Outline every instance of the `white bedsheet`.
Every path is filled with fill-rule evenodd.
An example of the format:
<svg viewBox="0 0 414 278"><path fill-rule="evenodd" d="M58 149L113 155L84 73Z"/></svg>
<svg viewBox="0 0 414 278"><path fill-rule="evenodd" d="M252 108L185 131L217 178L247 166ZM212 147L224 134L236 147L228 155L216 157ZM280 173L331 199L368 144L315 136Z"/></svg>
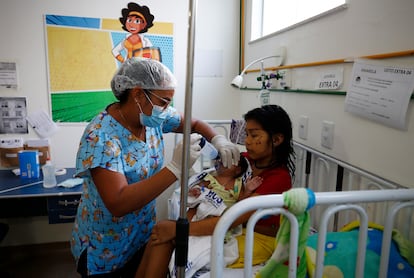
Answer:
<svg viewBox="0 0 414 278"><path fill-rule="evenodd" d="M241 269L235 269L225 268L223 271L223 278L237 278L244 277L244 269L240 268ZM195 278L210 278L210 272L206 272L196 276L192 276ZM254 274L262 267L264 267L261 265L257 265L259 266L254 266L252 267L253 273Z"/></svg>
<svg viewBox="0 0 414 278"><path fill-rule="evenodd" d="M210 265L211 243L212 236L189 236L188 241L188 253L187 264L185 272L185 277L199 277L196 273L201 269L209 269ZM224 246L224 265L228 265L235 262L238 258L238 246L237 241L233 236ZM173 252L170 262L169 267L170 277L176 277L175 262L175 252Z"/></svg>

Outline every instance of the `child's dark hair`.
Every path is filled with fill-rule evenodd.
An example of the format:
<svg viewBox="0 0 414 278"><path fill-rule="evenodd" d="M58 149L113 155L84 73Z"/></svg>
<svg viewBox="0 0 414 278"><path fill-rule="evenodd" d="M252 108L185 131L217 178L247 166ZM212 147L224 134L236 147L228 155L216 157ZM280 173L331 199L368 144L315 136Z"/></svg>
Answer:
<svg viewBox="0 0 414 278"><path fill-rule="evenodd" d="M146 27L138 33L143 33L147 32L149 28L153 26L153 24L154 16L150 13L150 9L146 6L140 6L140 5L136 3L131 2L127 4L127 8L122 9L121 14L122 12L122 17L119 18L120 23L121 22L123 30L128 31L125 25L127 19L129 14L133 11L139 12L145 18L143 18L146 22Z"/></svg>
<svg viewBox="0 0 414 278"><path fill-rule="evenodd" d="M288 114L283 108L277 105L265 105L249 111L244 116L245 121L249 120L253 120L260 124L264 130L268 133L271 138L276 134L282 134L284 138L283 142L277 146L273 146L273 160L270 166L276 166L283 165L287 166L292 177L294 179L296 169L294 161L295 159L295 153L293 148L292 135L292 124Z"/></svg>

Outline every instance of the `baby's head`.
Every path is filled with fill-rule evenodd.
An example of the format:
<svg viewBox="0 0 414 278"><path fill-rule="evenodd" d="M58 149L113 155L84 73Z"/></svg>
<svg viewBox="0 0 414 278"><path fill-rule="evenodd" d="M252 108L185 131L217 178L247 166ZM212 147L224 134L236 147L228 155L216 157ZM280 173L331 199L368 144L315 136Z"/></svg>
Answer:
<svg viewBox="0 0 414 278"><path fill-rule="evenodd" d="M247 170L249 165L247 158L242 155L240 155L240 159L238 165L232 165L230 168L224 167L220 159L216 160L215 159L214 165L217 174L220 175L224 174L231 175L235 178L241 177Z"/></svg>

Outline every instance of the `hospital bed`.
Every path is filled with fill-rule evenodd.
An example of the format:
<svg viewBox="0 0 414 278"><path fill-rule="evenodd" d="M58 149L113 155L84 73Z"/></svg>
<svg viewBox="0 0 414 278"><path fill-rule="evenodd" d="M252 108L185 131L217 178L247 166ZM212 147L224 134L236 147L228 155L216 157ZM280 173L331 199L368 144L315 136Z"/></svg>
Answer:
<svg viewBox="0 0 414 278"><path fill-rule="evenodd" d="M296 154L296 171L295 188L304 187L312 189L315 193L315 206L309 210L311 218L311 226L317 233L310 236L307 249L316 251L313 258L308 265L313 267L308 269L312 277L329 277L329 272L325 269L335 267L342 271L341 266L332 265L328 260L327 243L336 242L336 235L349 236L340 228L357 222L356 232L349 233L350 237L356 237L354 252L345 259L352 261L355 267L352 271L352 277L367 277L367 265L372 267L373 247L377 256L374 261L375 277L395 277L394 268L406 270L410 273L414 273L414 253L400 255L400 250L413 247L414 241L414 189L408 189L336 159L302 144L294 142ZM239 202L227 210L218 223L212 238L211 269L209 273L202 274L198 277L254 277L255 272L264 266L252 266L253 229L255 224L261 217L271 214L283 214L290 222L289 273L288 277L296 277L298 226L296 219L284 206L282 195L269 195L249 198ZM244 269L228 269L223 264L223 244L225 235L234 219L246 212L256 210L246 226L246 240L245 265ZM223 130L227 136L230 129L231 121L214 121L209 123ZM380 238L371 239L371 231L380 231ZM406 240L397 244L394 239L395 234ZM314 246L308 246L312 238ZM375 239L378 245L372 246ZM401 244L410 244L402 247ZM344 252L341 248L338 252Z"/></svg>
<svg viewBox="0 0 414 278"><path fill-rule="evenodd" d="M379 277L403 277L387 275L394 221L398 212L406 207L414 207L414 189L377 189L375 190L349 191L335 192L315 192L316 202L315 207L322 205L328 206L320 217L320 224L317 229L317 245L314 277L322 277L327 244L328 224L330 218L338 212L346 210L353 210L357 212L360 218L359 241L355 258L351 254L347 259L355 261L356 268L354 277L367 277L364 271L366 248L368 241L367 237L369 216L362 204L377 202L394 202L390 210L385 214L383 235L378 270L379 268ZM232 270L228 269L224 270L222 263L223 259L223 245L225 233L235 218L246 212L252 210L257 210L250 219L246 227L246 245L245 267L243 271L244 277L253 277L252 263L253 228L258 219L268 214L284 214L291 222L291 235L289 259L289 277L296 277L298 226L294 216L287 210L283 208L284 205L282 195L268 195L249 198L234 205L225 212L216 226L212 241L211 264L211 277L235 277L236 271L240 274L240 270ZM222 273L228 273L227 276Z"/></svg>

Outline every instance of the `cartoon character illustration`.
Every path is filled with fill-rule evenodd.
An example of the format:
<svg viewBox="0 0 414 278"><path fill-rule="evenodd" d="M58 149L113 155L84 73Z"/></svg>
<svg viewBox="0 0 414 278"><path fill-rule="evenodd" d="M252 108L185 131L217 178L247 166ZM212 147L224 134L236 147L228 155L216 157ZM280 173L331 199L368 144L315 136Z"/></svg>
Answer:
<svg viewBox="0 0 414 278"><path fill-rule="evenodd" d="M106 247L103 251L103 254L100 255L100 257L105 259L109 261L115 258L115 257L111 251L107 248Z"/></svg>
<svg viewBox="0 0 414 278"><path fill-rule="evenodd" d="M134 166L137 161L134 155L130 153L129 152L126 156L126 160L129 166L132 167Z"/></svg>
<svg viewBox="0 0 414 278"><path fill-rule="evenodd" d="M85 167L90 167L88 166L92 165L92 163L94 156L92 155L90 156L86 159L82 161L82 165Z"/></svg>
<svg viewBox="0 0 414 278"><path fill-rule="evenodd" d="M122 41L112 49L112 54L121 64L125 59L133 57L144 57L154 59L161 61L161 54L159 48L153 46L151 41L142 34L146 33L153 25L154 16L150 13L150 9L146 6L141 6L136 3L131 2L126 6L128 7L121 10L122 15L119 19L122 25L122 29L128 32L125 39ZM122 56L122 51L126 51L126 57Z"/></svg>

